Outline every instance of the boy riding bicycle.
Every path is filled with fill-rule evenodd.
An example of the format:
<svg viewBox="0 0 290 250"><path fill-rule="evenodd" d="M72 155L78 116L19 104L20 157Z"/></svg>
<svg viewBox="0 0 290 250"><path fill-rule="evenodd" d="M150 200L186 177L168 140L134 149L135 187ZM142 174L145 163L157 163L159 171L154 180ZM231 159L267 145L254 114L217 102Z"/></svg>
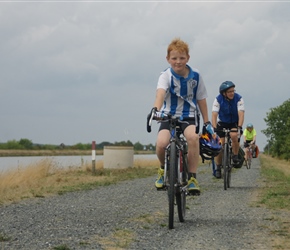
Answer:
<svg viewBox="0 0 290 250"><path fill-rule="evenodd" d="M197 121L197 107L198 107L202 115L203 120L209 131L214 132L208 118L207 104L206 100L207 96L207 92L202 78L198 70L192 68L187 64L190 57L188 44L179 39L175 39L168 45L166 59L171 66L162 72L157 83L156 98L151 113L154 112L159 111L186 118L187 123L181 125L182 132L186 139L188 144L188 167L189 171L188 180L188 191L192 194L200 194L200 189L196 177L199 158L199 137L196 131ZM158 177L155 183L156 189L163 188L164 178L165 150L170 141L169 122L162 122L159 129L156 145L156 153L160 163L160 168L158 171Z"/></svg>

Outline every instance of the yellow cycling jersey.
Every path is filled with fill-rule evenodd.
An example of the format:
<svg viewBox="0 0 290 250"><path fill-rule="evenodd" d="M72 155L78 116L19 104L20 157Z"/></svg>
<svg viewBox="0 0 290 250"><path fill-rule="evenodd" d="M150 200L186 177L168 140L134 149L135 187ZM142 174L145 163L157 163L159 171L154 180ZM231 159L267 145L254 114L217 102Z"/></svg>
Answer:
<svg viewBox="0 0 290 250"><path fill-rule="evenodd" d="M250 131L246 129L244 130L243 134L245 137L247 141L249 141L247 140L251 141L255 138L253 137L256 136L256 131L253 127L252 131Z"/></svg>

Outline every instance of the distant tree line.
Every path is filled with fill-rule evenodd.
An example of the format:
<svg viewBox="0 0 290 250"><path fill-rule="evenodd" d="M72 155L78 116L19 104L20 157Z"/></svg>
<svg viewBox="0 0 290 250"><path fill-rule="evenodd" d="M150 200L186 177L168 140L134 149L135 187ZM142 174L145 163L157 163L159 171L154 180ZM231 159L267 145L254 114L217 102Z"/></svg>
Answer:
<svg viewBox="0 0 290 250"><path fill-rule="evenodd" d="M266 135L267 139L268 137L267 143L268 143L265 147L263 152L268 153L273 156L288 160L290 159L290 98L286 101L282 104L274 108L271 108L264 120L267 124L267 128L261 131Z"/></svg>
<svg viewBox="0 0 290 250"><path fill-rule="evenodd" d="M79 143L72 145L66 145L62 143L58 145L46 144L36 144L31 141L31 140L24 138L18 141L16 140L12 140L8 141L5 143L0 143L0 149L5 150L58 150L62 149L63 150L91 150L92 148L92 144L90 143L82 144L84 143ZM133 146L134 150L137 151L146 150L151 150L155 151L155 146L152 144L141 144L140 142L136 142L134 145L130 140L126 141L116 142L113 143L105 141L98 144L96 144L96 150L103 150L104 146Z"/></svg>

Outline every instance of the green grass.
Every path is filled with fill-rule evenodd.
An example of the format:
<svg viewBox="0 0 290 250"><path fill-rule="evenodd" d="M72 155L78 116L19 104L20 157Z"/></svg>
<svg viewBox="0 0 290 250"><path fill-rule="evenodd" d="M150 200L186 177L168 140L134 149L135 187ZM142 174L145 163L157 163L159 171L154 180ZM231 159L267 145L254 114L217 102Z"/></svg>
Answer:
<svg viewBox="0 0 290 250"><path fill-rule="evenodd" d="M260 156L261 168L261 173L264 184L260 191L259 195L260 199L258 201L259 204L273 210L272 217L267 219L272 221L270 228L268 228L271 232L270 236L272 243L272 249L281 249L286 250L290 249L290 181L290 174L289 161L282 160L265 155L261 154Z"/></svg>
<svg viewBox="0 0 290 250"><path fill-rule="evenodd" d="M277 164L278 159L269 160L268 158L263 158L262 156L261 161L262 168L261 172L262 176L265 180L265 187L262 192L261 203L272 209L285 209L290 210L290 176L285 173L284 168L281 162ZM284 166L288 169L288 164ZM276 168L278 164L279 168Z"/></svg>

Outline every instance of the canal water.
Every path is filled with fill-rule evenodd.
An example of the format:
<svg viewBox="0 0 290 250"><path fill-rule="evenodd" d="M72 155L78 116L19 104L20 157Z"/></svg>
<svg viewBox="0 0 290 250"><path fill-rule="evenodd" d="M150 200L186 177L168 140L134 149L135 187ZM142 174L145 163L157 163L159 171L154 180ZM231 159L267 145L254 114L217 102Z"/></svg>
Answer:
<svg viewBox="0 0 290 250"><path fill-rule="evenodd" d="M75 167L79 167L83 165L88 163L88 164L92 163L92 156L90 155L81 156L77 155L79 156L34 156L12 157L0 157L0 173L4 171L13 169L22 168L39 162L45 159L51 160L54 165L55 166L61 168ZM157 159L156 155L151 154L149 155L145 155L137 154L139 155L134 155L134 159ZM103 160L103 155L96 155L95 161Z"/></svg>

